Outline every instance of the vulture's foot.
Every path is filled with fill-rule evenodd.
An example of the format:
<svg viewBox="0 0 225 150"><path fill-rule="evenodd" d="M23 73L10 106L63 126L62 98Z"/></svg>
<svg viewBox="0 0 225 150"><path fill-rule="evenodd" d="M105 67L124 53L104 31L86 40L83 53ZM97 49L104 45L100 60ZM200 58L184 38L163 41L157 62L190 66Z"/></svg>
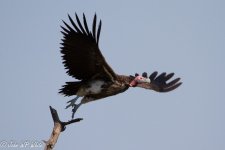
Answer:
<svg viewBox="0 0 225 150"><path fill-rule="evenodd" d="M74 104L72 111L72 119L73 119L76 112L79 107L80 107L81 103L77 104Z"/></svg>
<svg viewBox="0 0 225 150"><path fill-rule="evenodd" d="M79 97L78 95L77 97L76 97L73 99L67 102L68 103L70 104L68 105L67 105L65 109L69 108L70 107L75 107L76 104L75 104L77 100Z"/></svg>

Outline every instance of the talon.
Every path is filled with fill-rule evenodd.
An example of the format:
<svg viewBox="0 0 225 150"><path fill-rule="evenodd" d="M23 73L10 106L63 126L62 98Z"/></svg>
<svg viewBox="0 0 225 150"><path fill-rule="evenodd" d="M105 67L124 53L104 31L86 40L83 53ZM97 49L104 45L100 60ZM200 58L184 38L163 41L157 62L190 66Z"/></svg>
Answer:
<svg viewBox="0 0 225 150"><path fill-rule="evenodd" d="M74 104L74 106L72 110L72 120L74 117L75 113L79 107L80 107L81 103L79 104Z"/></svg>
<svg viewBox="0 0 225 150"><path fill-rule="evenodd" d="M66 102L71 104L67 105L65 109L70 108L68 107L73 107L75 104L76 100L72 99L74 100L67 101L69 102Z"/></svg>
<svg viewBox="0 0 225 150"><path fill-rule="evenodd" d="M66 102L69 103L75 100L73 99Z"/></svg>
<svg viewBox="0 0 225 150"><path fill-rule="evenodd" d="M75 107L72 109L72 120L74 118L75 112L76 112Z"/></svg>
<svg viewBox="0 0 225 150"><path fill-rule="evenodd" d="M69 103L69 105L67 105L65 109L69 108L70 107L75 107L76 104L75 104L77 100L79 97L78 95L77 97L76 97L73 99L68 101L67 103Z"/></svg>

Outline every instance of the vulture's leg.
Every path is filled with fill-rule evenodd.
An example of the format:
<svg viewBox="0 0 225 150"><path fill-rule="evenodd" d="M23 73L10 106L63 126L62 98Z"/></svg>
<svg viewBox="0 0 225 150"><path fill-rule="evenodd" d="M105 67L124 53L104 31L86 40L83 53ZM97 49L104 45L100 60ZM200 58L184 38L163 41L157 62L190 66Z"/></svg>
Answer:
<svg viewBox="0 0 225 150"><path fill-rule="evenodd" d="M76 97L73 99L67 102L68 103L70 104L68 105L67 105L65 109L69 108L70 107L75 107L76 104L75 104L77 100L79 97L78 95L77 97Z"/></svg>
<svg viewBox="0 0 225 150"><path fill-rule="evenodd" d="M75 113L79 107L80 107L82 103L80 102L79 104L75 104L73 105L72 114L72 120L74 117Z"/></svg>

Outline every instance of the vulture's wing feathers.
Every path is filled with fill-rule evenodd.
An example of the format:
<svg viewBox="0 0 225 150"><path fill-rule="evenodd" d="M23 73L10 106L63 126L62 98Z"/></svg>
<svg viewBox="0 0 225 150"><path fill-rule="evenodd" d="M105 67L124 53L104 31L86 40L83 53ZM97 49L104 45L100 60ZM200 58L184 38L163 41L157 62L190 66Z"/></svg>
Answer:
<svg viewBox="0 0 225 150"><path fill-rule="evenodd" d="M180 86L183 83L178 81L180 81L180 78L176 78L171 81L169 81L174 75L174 73L172 73L166 74L165 72L160 74L159 76L157 71L153 72L150 76L149 75L150 83L142 83L138 84L138 87L143 87L141 88L149 89L159 92L168 92L173 90Z"/></svg>
<svg viewBox="0 0 225 150"><path fill-rule="evenodd" d="M112 69L107 63L104 58L99 48L98 44L100 35L101 27L101 20L98 26L97 33L96 35L96 27L97 19L96 15L94 16L92 28L92 32L89 30L86 19L84 13L83 16L83 26L82 24L77 15L78 14L75 14L76 22L76 24L68 14L68 16L72 26L70 26L65 22L63 20L63 22L65 26L61 26L63 35L61 51L64 65L67 70L67 73L71 76L77 79L82 80L87 80L93 78L102 78L106 80L110 80L113 81L116 77L116 75Z"/></svg>

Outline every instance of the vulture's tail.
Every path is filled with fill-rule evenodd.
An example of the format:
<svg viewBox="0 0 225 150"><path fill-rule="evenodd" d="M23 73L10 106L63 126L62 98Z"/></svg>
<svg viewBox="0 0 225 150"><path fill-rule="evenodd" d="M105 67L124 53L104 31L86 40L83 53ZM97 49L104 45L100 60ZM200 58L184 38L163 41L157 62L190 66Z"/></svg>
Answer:
<svg viewBox="0 0 225 150"><path fill-rule="evenodd" d="M76 95L77 92L82 84L80 81L76 81L78 82L66 82L66 84L62 86L62 87L59 91L59 93L65 95L65 96L69 96Z"/></svg>

